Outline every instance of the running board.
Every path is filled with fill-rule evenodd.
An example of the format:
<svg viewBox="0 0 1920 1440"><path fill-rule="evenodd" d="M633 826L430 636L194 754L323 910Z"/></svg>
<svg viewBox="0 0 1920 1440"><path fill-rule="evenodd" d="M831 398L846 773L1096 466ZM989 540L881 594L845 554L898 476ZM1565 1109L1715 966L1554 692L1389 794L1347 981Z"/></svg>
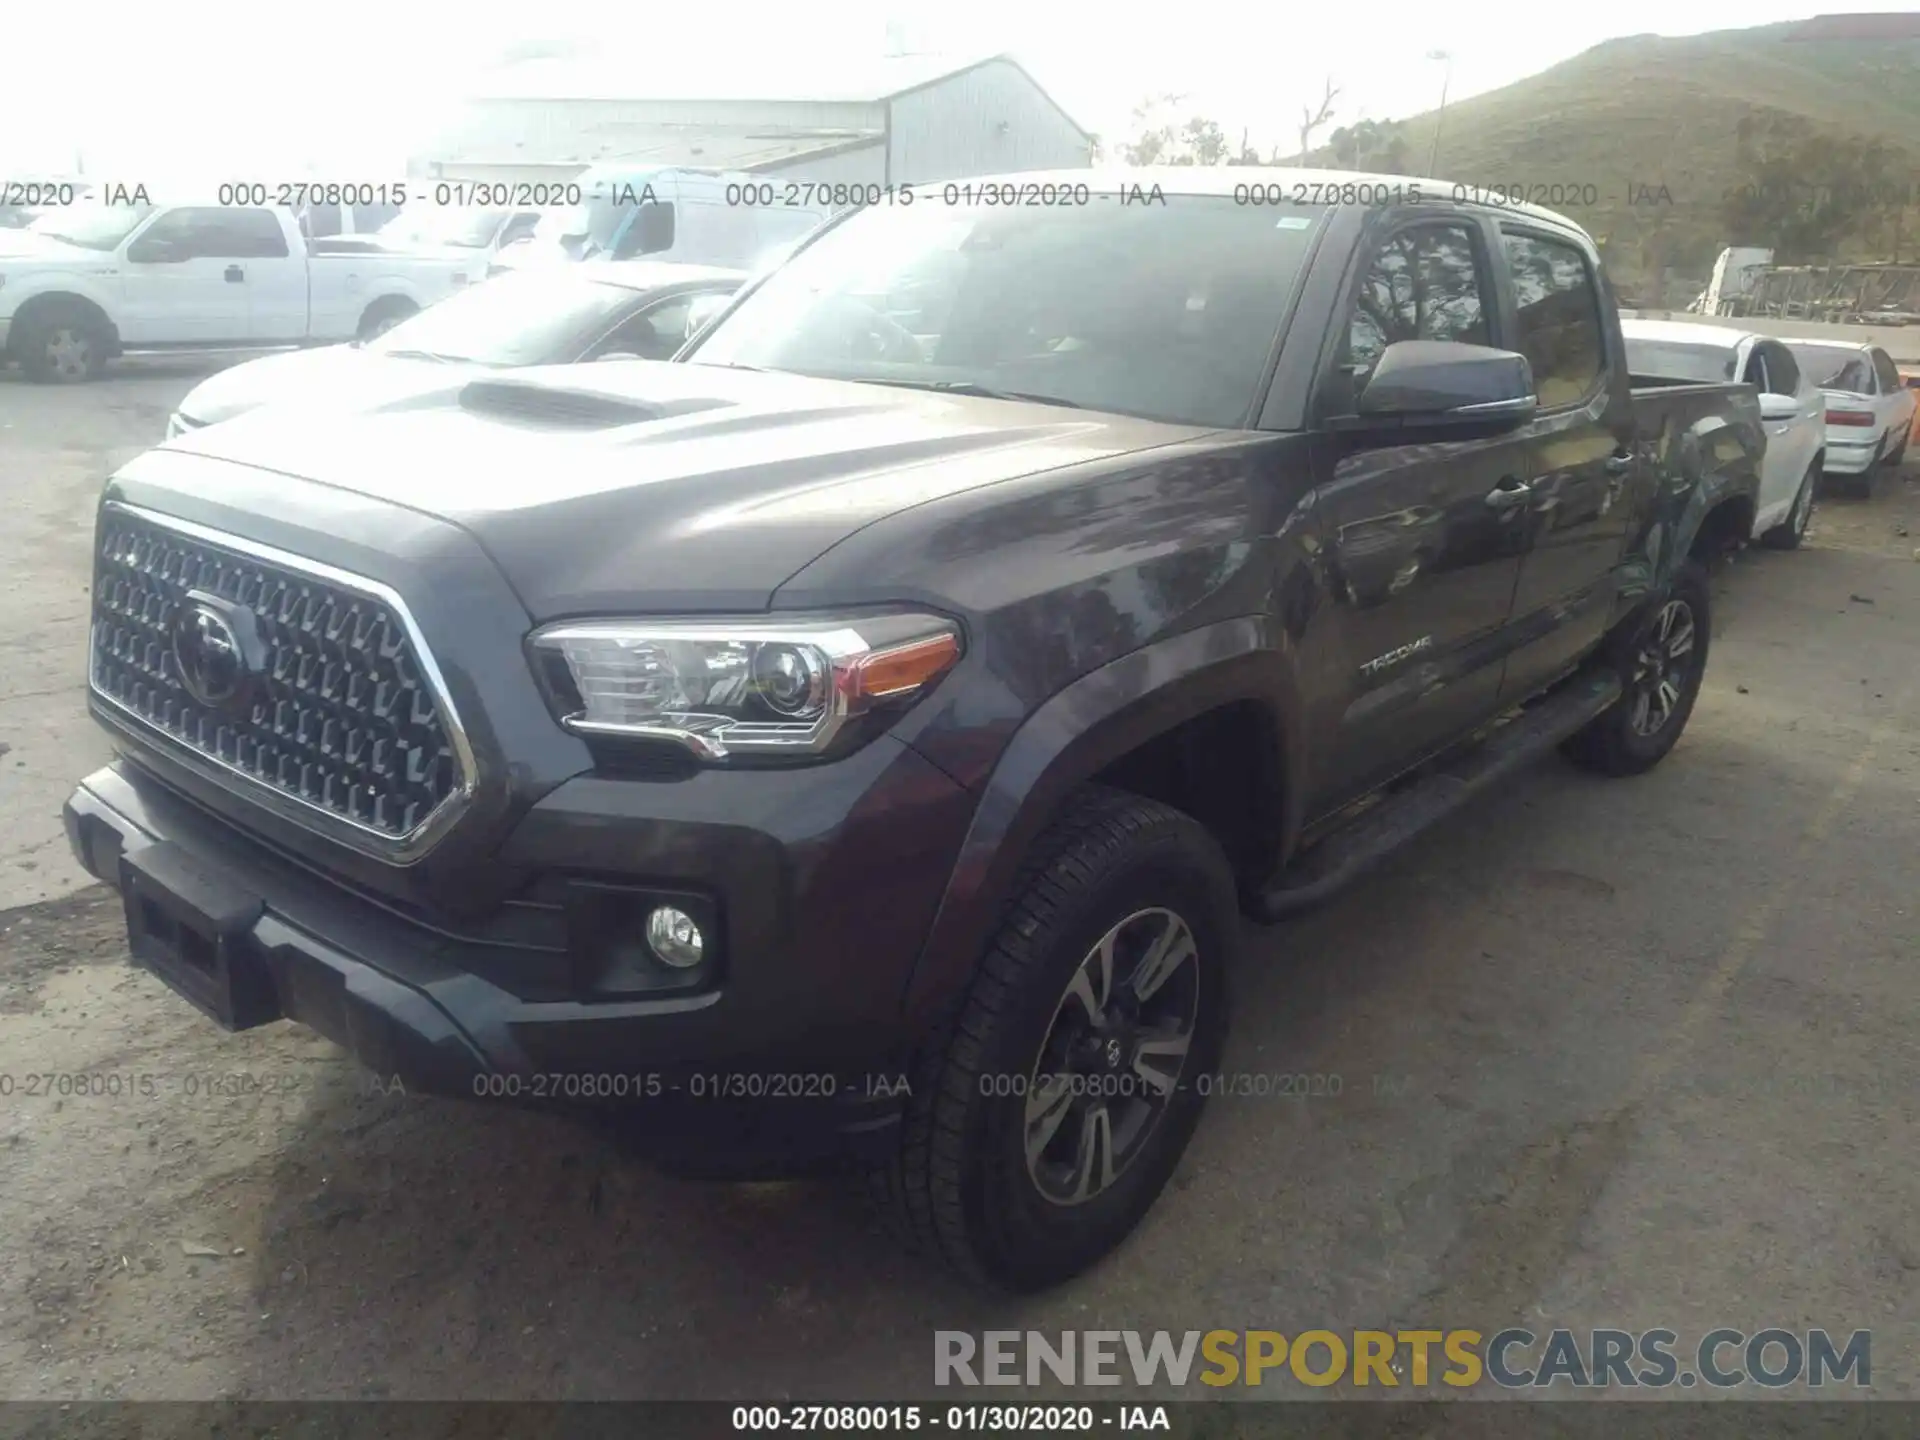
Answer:
<svg viewBox="0 0 1920 1440"><path fill-rule="evenodd" d="M1269 922L1293 916L1320 904L1372 866L1476 794L1560 744L1617 701L1623 691L1619 677L1611 672L1577 677L1493 730L1485 739L1439 769L1375 805L1307 851L1272 886L1253 897L1255 918Z"/></svg>

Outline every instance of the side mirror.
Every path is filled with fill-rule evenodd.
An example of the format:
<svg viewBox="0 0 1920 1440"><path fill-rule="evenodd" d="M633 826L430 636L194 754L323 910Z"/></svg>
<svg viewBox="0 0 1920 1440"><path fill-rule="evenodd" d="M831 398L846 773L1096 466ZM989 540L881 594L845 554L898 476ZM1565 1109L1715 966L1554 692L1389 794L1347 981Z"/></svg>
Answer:
<svg viewBox="0 0 1920 1440"><path fill-rule="evenodd" d="M1796 396L1773 393L1763 393L1759 398L1759 408L1762 421L1781 421L1795 419L1800 411L1800 402Z"/></svg>
<svg viewBox="0 0 1920 1440"><path fill-rule="evenodd" d="M1386 347L1357 402L1355 416L1345 417L1338 428L1363 431L1433 427L1493 434L1518 427L1532 418L1538 406L1529 361L1518 353L1478 345L1440 341L1400 341Z"/></svg>
<svg viewBox="0 0 1920 1440"><path fill-rule="evenodd" d="M690 339L729 304L732 299L730 295L713 294L697 296L689 306L683 338Z"/></svg>

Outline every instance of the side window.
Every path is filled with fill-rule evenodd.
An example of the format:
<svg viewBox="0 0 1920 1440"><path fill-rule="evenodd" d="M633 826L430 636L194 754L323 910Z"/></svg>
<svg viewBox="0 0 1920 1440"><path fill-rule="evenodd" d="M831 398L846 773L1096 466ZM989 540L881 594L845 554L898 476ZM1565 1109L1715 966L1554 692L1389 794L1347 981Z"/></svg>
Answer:
<svg viewBox="0 0 1920 1440"><path fill-rule="evenodd" d="M1742 383L1753 386L1760 394L1770 393L1765 363L1766 346L1757 344L1751 351L1742 378Z"/></svg>
<svg viewBox="0 0 1920 1440"><path fill-rule="evenodd" d="M1884 350L1874 349L1871 353L1874 371L1879 380L1882 392L1890 394L1897 393L1901 387L1901 379L1889 355Z"/></svg>
<svg viewBox="0 0 1920 1440"><path fill-rule="evenodd" d="M192 258L196 252L196 216L204 212L182 208L168 211L152 221L129 246L128 258L135 262L164 259L174 261Z"/></svg>
<svg viewBox="0 0 1920 1440"><path fill-rule="evenodd" d="M1474 230L1465 224L1431 224L1411 227L1389 237L1374 256L1361 279L1346 333L1344 363L1352 378L1352 394L1355 398L1388 345L1403 340L1437 340L1489 344L1487 315L1476 258Z"/></svg>
<svg viewBox="0 0 1920 1440"><path fill-rule="evenodd" d="M1797 363L1785 346L1774 344L1765 345L1766 375L1770 385L1770 393L1797 395L1800 389L1800 375Z"/></svg>
<svg viewBox="0 0 1920 1440"><path fill-rule="evenodd" d="M660 201L642 204L633 216L631 223L616 243L612 258L621 259L663 252L672 248L675 238L675 207L672 202Z"/></svg>
<svg viewBox="0 0 1920 1440"><path fill-rule="evenodd" d="M668 360L676 353L684 341L688 313L696 295L688 293L662 302L626 320L594 347L588 358L596 358L604 354L630 353L648 360Z"/></svg>
<svg viewBox="0 0 1920 1440"><path fill-rule="evenodd" d="M1583 252L1572 244L1527 233L1509 232L1502 237L1515 292L1518 328L1513 347L1529 359L1540 405L1548 409L1580 402L1592 392L1604 369L1604 345L1599 292Z"/></svg>
<svg viewBox="0 0 1920 1440"><path fill-rule="evenodd" d="M182 207L160 217L142 234L128 254L131 260L150 258L155 250L163 250L170 260L286 257L289 251L278 219L268 210L206 207Z"/></svg>
<svg viewBox="0 0 1920 1440"><path fill-rule="evenodd" d="M497 245L501 248L532 235L541 217L537 212L518 212L509 219L498 236Z"/></svg>

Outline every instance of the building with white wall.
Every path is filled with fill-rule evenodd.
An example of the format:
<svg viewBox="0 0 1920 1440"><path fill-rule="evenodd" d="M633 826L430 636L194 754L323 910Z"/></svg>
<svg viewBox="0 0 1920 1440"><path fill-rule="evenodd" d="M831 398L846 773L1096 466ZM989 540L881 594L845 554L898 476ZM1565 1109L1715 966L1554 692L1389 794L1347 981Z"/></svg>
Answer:
<svg viewBox="0 0 1920 1440"><path fill-rule="evenodd" d="M777 71L743 56L715 56L709 74L682 54L671 65L610 67L569 58L535 60L501 69L408 168L418 179L563 180L596 163L619 162L754 171L778 178L888 184L935 183L975 175L1091 165L1093 140L1013 59L1001 54L966 61L930 56L896 56L843 66L791 65Z"/></svg>

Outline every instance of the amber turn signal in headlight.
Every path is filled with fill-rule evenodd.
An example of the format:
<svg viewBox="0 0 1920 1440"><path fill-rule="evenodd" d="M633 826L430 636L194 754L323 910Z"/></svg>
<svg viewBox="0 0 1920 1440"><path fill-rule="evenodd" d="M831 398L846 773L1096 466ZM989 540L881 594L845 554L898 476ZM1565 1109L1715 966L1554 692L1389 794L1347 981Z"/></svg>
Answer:
<svg viewBox="0 0 1920 1440"><path fill-rule="evenodd" d="M956 663L962 652L958 626L945 617L909 612L853 616L648 621L615 619L563 623L534 633L530 643L561 706L561 724L580 734L670 739L712 762L733 755L806 755L827 752L850 722L873 711L910 705Z"/></svg>

